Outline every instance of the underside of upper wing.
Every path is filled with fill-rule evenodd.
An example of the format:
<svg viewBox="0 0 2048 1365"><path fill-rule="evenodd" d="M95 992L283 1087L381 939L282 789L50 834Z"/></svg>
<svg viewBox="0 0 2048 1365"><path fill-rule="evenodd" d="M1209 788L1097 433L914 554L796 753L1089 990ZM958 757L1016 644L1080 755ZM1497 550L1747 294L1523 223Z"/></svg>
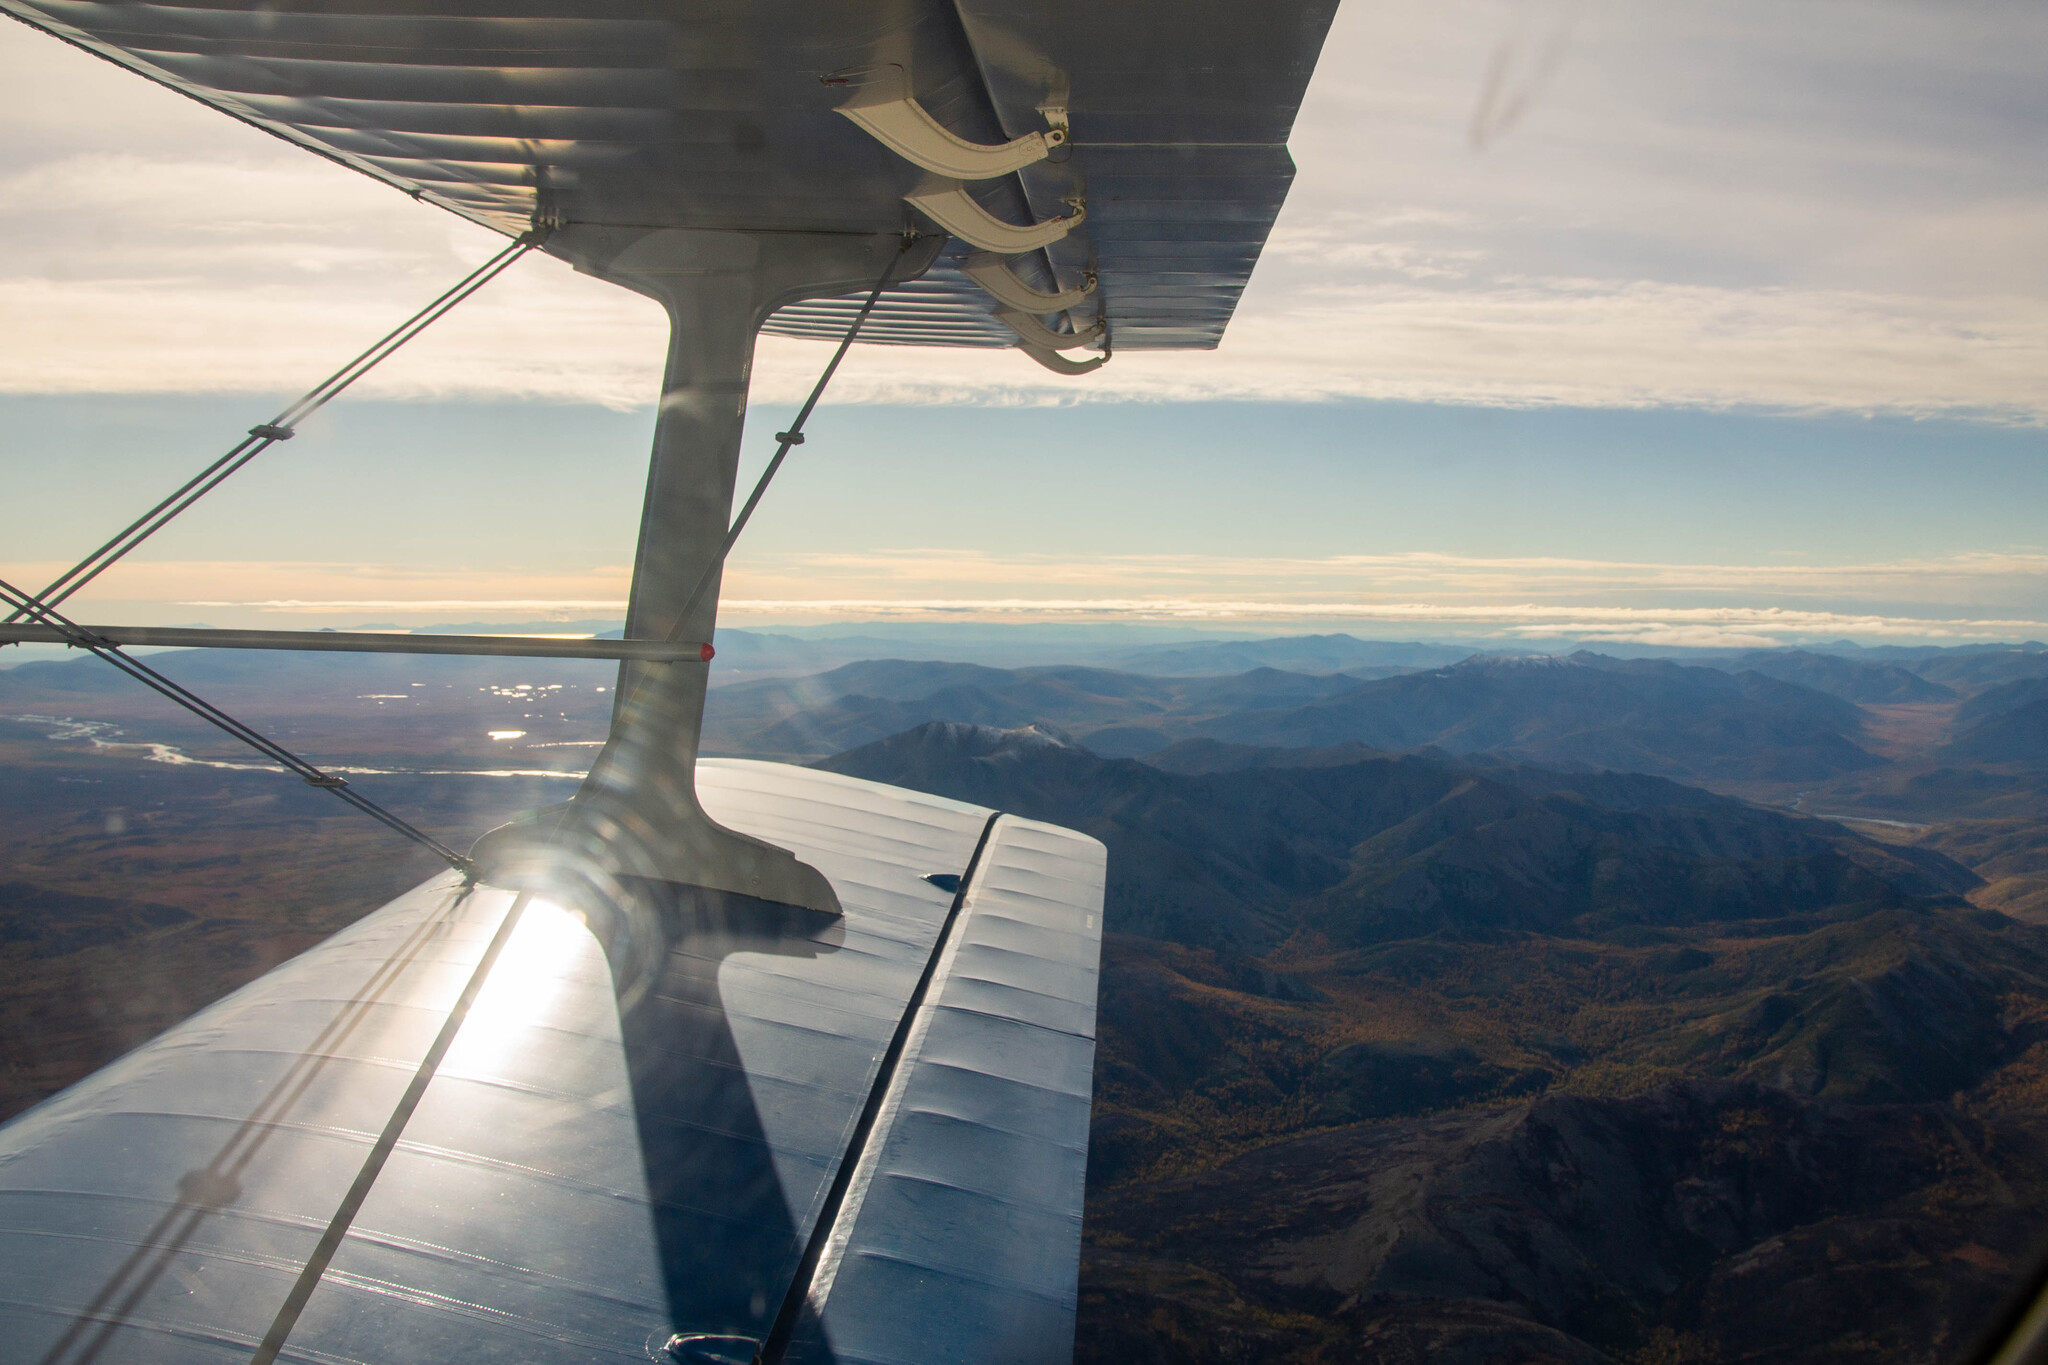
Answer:
<svg viewBox="0 0 2048 1365"><path fill-rule="evenodd" d="M1039 293L1091 290L1073 318L1045 308L1055 332L1078 333L1100 317L1118 349L1212 347L1220 339L1294 176L1285 142L1335 8L1335 0L1279 0L1256 6L1201 0L1175 5L919 0L884 8L845 0L688 6L626 0L588 3L440 0L435 7L322 3L94 3L89 0L0 0L1 9L309 149L511 235L536 225L862 233L947 230L956 243L922 282L886 294L863 339L904 344L1015 346L1023 339L997 316L1004 307L964 270L976 233L1074 219L1050 244L1009 248L1009 269ZM968 181L934 173L843 113L880 82L956 144L990 147L1057 133L1031 164ZM797 336L840 335L859 300L814 302L771 319L768 330ZM966 198L942 223L931 215L955 186Z"/></svg>

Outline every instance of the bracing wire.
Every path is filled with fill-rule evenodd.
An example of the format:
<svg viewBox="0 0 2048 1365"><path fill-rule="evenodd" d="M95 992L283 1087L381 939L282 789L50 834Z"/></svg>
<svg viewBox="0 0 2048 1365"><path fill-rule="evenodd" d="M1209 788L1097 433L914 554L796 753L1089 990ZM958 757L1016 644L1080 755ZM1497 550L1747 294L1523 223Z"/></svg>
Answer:
<svg viewBox="0 0 2048 1365"><path fill-rule="evenodd" d="M892 278L897 262L892 260L856 315L788 430L777 434L778 447L731 526L717 555L708 563L667 636L668 643L677 642L715 574L719 572L792 447L805 443L802 429Z"/></svg>
<svg viewBox="0 0 2048 1365"><path fill-rule="evenodd" d="M540 236L533 232L524 234L280 412L272 421L251 428L248 436L43 589L34 600L54 609L275 443L292 438L297 425L540 243ZM4 619L10 623L22 618L25 609L18 607Z"/></svg>
<svg viewBox="0 0 2048 1365"><path fill-rule="evenodd" d="M470 860L360 793L355 792L343 777L325 772L238 720L59 613L52 607L0 578L0 598L15 608L15 613L55 627L71 645L85 649L252 748L315 787L325 790L401 835L425 847L466 876L473 876L476 869Z"/></svg>
<svg viewBox="0 0 2048 1365"><path fill-rule="evenodd" d="M72 646L84 648L313 785L337 796L396 832L428 848L467 877L476 875L475 863L349 787L345 779L326 773L54 610L57 606L277 441L290 439L297 424L540 243L538 233L528 232L285 409L274 421L251 428L249 436L48 586L41 594L31 595L0 578L0 601L13 608L6 622L27 618L54 626ZM788 430L777 434L778 447L731 526L716 556L709 562L668 636L673 643L739 538L791 449L804 442L803 428L882 295L897 265L893 259L859 310Z"/></svg>

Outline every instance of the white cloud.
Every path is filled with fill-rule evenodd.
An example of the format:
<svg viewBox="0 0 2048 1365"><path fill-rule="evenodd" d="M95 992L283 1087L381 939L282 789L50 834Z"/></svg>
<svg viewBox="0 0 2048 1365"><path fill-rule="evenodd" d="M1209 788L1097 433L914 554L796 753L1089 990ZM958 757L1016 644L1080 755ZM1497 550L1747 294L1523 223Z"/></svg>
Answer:
<svg viewBox="0 0 2048 1365"><path fill-rule="evenodd" d="M729 568L721 617L730 624L845 620L1195 622L1263 628L1369 627L1538 640L1568 638L1659 644L1755 644L1837 639L1972 641L2048 637L2048 554L2029 552L1833 565L1651 563L1532 557L1492 559L1434 554L1350 555L1310 558L1161 555L1050 556L924 551L744 556ZM489 620L622 614L629 574L622 564L571 573L345 562L161 561L124 565L98 583L71 609L79 619L135 624L188 622L200 613L215 624L258 624L279 618L341 624L371 612L419 624L458 613ZM63 567L52 563L0 566L0 575L23 584L41 584Z"/></svg>
<svg viewBox="0 0 2048 1365"><path fill-rule="evenodd" d="M1536 604L1461 607L1429 602L1301 602L1191 598L974 598L754 599L730 597L721 602L721 619L798 619L1080 622L1171 622L1261 625L1382 624L1404 629L1443 627L1530 639L1597 638L1646 643L1772 644L1847 636L1884 640L1936 640L1960 643L2048 636L2048 621L2022 618L1936 618L1751 607L1691 608L1551 606Z"/></svg>
<svg viewBox="0 0 2048 1365"><path fill-rule="evenodd" d="M1433 289L1412 281L1331 285L1240 316L1220 350L1204 354L1124 353L1095 375L1061 390L1017 371L1017 359L1002 355L921 362L915 382L874 354L848 369L839 397L885 398L1000 393L1021 400L1033 393L1144 400L1355 398L1508 405L1763 407L1796 411L1976 414L2032 422L2048 416L2048 310L1996 300L1938 304L1865 295L1573 279L1518 279L1479 289ZM770 375L805 371L778 356Z"/></svg>
<svg viewBox="0 0 2048 1365"><path fill-rule="evenodd" d="M2011 615L2048 610L2048 554L2026 551L1836 564L1697 564L1546 557L1479 557L1428 552L1291 557L1186 554L1085 556L1000 554L951 550L881 550L873 552L742 556L729 574L734 593L758 596L802 593L804 584L830 584L867 595L929 596L951 585L998 595L1026 595L1033 589L1108 595L1291 598L1305 610L1317 602L1352 602L1362 598L1424 596L1437 603L1473 605L1549 600L1563 603L1653 597L1675 606L1750 601L1804 607L1820 602L1910 604L1932 614L1965 609Z"/></svg>
<svg viewBox="0 0 2048 1365"><path fill-rule="evenodd" d="M1606 607L1523 604L1460 606L1434 602L1363 602L1151 597L727 598L721 601L722 623L871 621L1058 623L1180 623L1293 628L1374 626L1531 640L1574 639L1666 645L1762 647L1847 636L1880 641L1922 640L1962 643L2048 637L2048 619L1905 616L1764 607ZM325 617L366 611L408 616L467 613L500 618L622 614L626 598L529 597L197 599L174 604L185 609L229 609L275 615Z"/></svg>
<svg viewBox="0 0 2048 1365"><path fill-rule="evenodd" d="M1294 138L1303 173L1225 345L1213 354L1123 354L1080 383L1055 380L1016 355L862 348L833 391L837 401L1008 403L1108 400L1375 398L1506 405L1690 406L1977 415L2032 422L2048 417L2048 187L2032 149L2045 102L2027 59L2048 20L2028 8L1915 5L1573 7L1409 1L1343 10ZM0 159L0 391L298 391L494 249L493 237L22 28L0 29L0 125L14 130ZM630 406L652 397L662 360L662 319L647 302L539 261L518 268L365 383L365 392L404 397L519 395ZM814 379L824 347L769 339L758 357L757 397L794 400ZM1507 84L1487 83L1505 41Z"/></svg>

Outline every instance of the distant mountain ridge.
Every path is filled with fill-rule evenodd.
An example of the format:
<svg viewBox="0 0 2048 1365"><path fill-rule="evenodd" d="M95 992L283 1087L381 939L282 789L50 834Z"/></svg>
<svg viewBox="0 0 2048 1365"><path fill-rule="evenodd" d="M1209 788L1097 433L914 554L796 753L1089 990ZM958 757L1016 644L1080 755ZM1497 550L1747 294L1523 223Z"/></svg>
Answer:
<svg viewBox="0 0 2048 1365"><path fill-rule="evenodd" d="M2029 704L2048 699L2048 677L2019 679L1991 686L1969 698L1956 708L1952 721L1958 732L1966 731L1989 720Z"/></svg>
<svg viewBox="0 0 2048 1365"><path fill-rule="evenodd" d="M1898 665L1866 662L1841 656L1796 649L1752 650L1721 666L1731 672L1754 671L1779 680L1795 683L1856 703L1881 704L1947 700L1955 698L1955 690Z"/></svg>
<svg viewBox="0 0 2048 1365"><path fill-rule="evenodd" d="M1470 656L1475 650L1465 646L1361 640L1346 633L1144 647L1109 657L1105 662L1130 671L1159 675L1239 673L1263 667L1306 673L1346 673L1370 676L1444 666Z"/></svg>
<svg viewBox="0 0 2048 1365"><path fill-rule="evenodd" d="M1977 879L1940 855L1888 849L1823 822L1782 815L1654 777L1613 773L1565 773L1492 758L1462 760L1443 754L1382 755L1342 766L1249 768L1189 775L1094 755L1042 730L933 722L820 762L819 768L952 797L1074 827L1103 839L1111 848L1108 924L1113 930L1190 943L1260 950L1307 926L1351 945L1443 932L1598 932L1605 926L1785 917L1964 891Z"/></svg>
<svg viewBox="0 0 2048 1365"><path fill-rule="evenodd" d="M893 660L865 661L807 677L757 680L714 689L707 707L706 748L713 752L812 758L847 750L930 721L957 721L1007 729L1042 721L1062 728L1105 757L1145 757L1188 739L1285 750L1362 746L1386 752L1433 746L1454 753L1494 752L1531 762L1657 773L1674 777L1802 780L1870 767L1882 762L1854 742L1865 717L1853 702L1751 671L1736 674L1656 660L1621 660L1584 652L1568 657L1479 656L1442 668L1365 682L1345 674L1303 674L1261 667L1241 674L1162 677L1075 666L1012 669Z"/></svg>
<svg viewBox="0 0 2048 1365"><path fill-rule="evenodd" d="M1619 659L1585 651L1566 656L1477 655L1446 666L1378 678L1258 667L1238 673L1148 674L1079 665L1004 668L968 663L873 658L796 676L784 666L803 656L770 635L735 645L741 677L710 690L703 741L706 752L805 761L844 751L933 720L1011 728L1041 722L1060 727L1105 757L1142 757L1194 740L1261 750L1247 765L1270 766L1270 750L1439 748L1451 753L1493 753L1544 765L1648 772L1686 780L1806 782L1882 765L1859 741L1867 718L1850 696L1923 699L1940 691L1905 671L1790 651L1746 658L1823 685L1826 691L1750 669L1728 670L1653 659ZM576 692L576 705L508 716L539 741L590 739L616 668L595 662L188 650L163 653L157 667L222 699L283 715L299 704L375 708L378 694L469 689L472 694L519 683ZM0 673L0 701L20 700L46 710L65 696L141 694L139 687L93 659L25 664ZM1357 655L1361 642L1338 635L1277 644ZM1220 764L1217 751L1197 760L1184 749L1161 765Z"/></svg>
<svg viewBox="0 0 2048 1365"><path fill-rule="evenodd" d="M1012 728L1040 721L1074 729L1091 748L1117 755L1147 752L1170 744L1174 725L1245 709L1285 708L1338 693L1357 685L1358 680L1341 674L1320 676L1263 668L1235 675L1168 678L1072 665L1003 670L983 665L871 659L803 678L759 680L713 689L706 708L706 747L731 752L821 756L865 744L928 721L956 721Z"/></svg>
<svg viewBox="0 0 2048 1365"><path fill-rule="evenodd" d="M1203 736L1243 744L1313 749L1352 741L1391 751L1431 745L1456 753L1494 752L1533 762L1577 764L1673 776L1796 779L1837 774L1881 763L1848 738L1862 729L1863 716L1853 703L1751 671L1734 674L1651 659L1621 660L1582 651L1566 658L1472 658L1449 668L1367 683L1340 695L1293 709L1227 717L1195 728Z"/></svg>
<svg viewBox="0 0 2048 1365"><path fill-rule="evenodd" d="M1951 685L1960 690L1976 690L2019 679L2048 677L2048 647L2030 641L2028 646L1969 648L1937 652L1911 663L1912 671L1931 681Z"/></svg>
<svg viewBox="0 0 2048 1365"><path fill-rule="evenodd" d="M1963 732L1940 751L1944 758L1963 763L2001 764L2014 763L2035 764L2048 763L2048 698L2038 698L1998 712Z"/></svg>

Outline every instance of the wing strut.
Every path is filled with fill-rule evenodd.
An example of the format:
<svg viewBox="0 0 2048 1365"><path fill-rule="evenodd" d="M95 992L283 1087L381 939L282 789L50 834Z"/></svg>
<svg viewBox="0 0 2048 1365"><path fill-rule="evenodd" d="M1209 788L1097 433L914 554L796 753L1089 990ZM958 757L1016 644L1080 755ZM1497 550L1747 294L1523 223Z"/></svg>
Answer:
<svg viewBox="0 0 2048 1365"><path fill-rule="evenodd" d="M898 261L892 260L864 303L787 431L777 433L778 447L728 531L718 554L705 568L670 633L670 643L677 642L713 578L722 571L722 567L790 450L806 441L802 429L897 269ZM912 243L907 239L903 248L907 251Z"/></svg>
<svg viewBox="0 0 2048 1365"><path fill-rule="evenodd" d="M610 639L550 636L418 634L322 630L314 631L245 630L189 627L143 627L84 625L77 628L107 644L150 647L266 649L299 651L652 661L657 662L709 662L716 655L711 643L630 639ZM43 624L0 624L0 645L19 643L73 643L62 628Z"/></svg>

